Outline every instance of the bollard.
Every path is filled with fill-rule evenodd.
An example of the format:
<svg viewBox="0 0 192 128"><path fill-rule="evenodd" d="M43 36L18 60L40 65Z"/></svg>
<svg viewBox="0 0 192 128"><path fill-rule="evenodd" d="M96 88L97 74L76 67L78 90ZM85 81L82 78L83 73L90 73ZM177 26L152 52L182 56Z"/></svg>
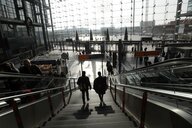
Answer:
<svg viewBox="0 0 192 128"><path fill-rule="evenodd" d="M53 117L54 115L54 114L52 102L50 94L51 93L47 91L48 100L50 108L51 114Z"/></svg>
<svg viewBox="0 0 192 128"><path fill-rule="evenodd" d="M22 120L20 114L17 103L15 103L17 102L13 100L15 99L11 99L10 103L9 103L13 110L16 120L18 127L19 128L24 128Z"/></svg>
<svg viewBox="0 0 192 128"><path fill-rule="evenodd" d="M147 92L144 92L143 95L142 104L141 109L141 113L140 126L139 128L144 128L145 120L146 107L147 103Z"/></svg>
<svg viewBox="0 0 192 128"><path fill-rule="evenodd" d="M71 84L71 80L69 80L69 86L70 94L72 94Z"/></svg>
<svg viewBox="0 0 192 128"><path fill-rule="evenodd" d="M64 92L64 88L61 89L63 101L64 105L65 108L66 105L65 96Z"/></svg>
<svg viewBox="0 0 192 128"><path fill-rule="evenodd" d="M123 91L122 100L122 112L125 112L125 87L123 87Z"/></svg>
<svg viewBox="0 0 192 128"><path fill-rule="evenodd" d="M116 103L117 103L116 98L116 89L117 91L116 86L115 84L115 97L114 98Z"/></svg>
<svg viewBox="0 0 192 128"><path fill-rule="evenodd" d="M112 81L110 77L110 89L111 91L112 87L111 84L112 86Z"/></svg>
<svg viewBox="0 0 192 128"><path fill-rule="evenodd" d="M74 88L76 91L76 86L75 79L73 79L74 81Z"/></svg>

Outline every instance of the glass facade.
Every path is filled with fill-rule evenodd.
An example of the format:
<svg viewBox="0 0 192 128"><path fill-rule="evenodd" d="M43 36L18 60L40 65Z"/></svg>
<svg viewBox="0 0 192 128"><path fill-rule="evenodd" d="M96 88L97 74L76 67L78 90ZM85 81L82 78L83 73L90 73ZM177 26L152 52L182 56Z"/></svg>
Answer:
<svg viewBox="0 0 192 128"><path fill-rule="evenodd" d="M92 30L96 37L98 35L103 35L103 29L105 32L107 28L110 29L110 34L113 36L118 36L118 39L123 37L126 26L130 35L144 35L160 37L164 34L170 35L174 36L175 27L175 20L177 5L177 0L129 0L131 1L123 0L50 0L53 18L53 23L55 31L59 38L74 38L76 30L80 33L80 40L87 40L82 37L88 35L90 30ZM181 13L186 13L187 9L188 0L183 0ZM181 18L182 22L183 21L189 18ZM159 28L163 28L161 32Z"/></svg>
<svg viewBox="0 0 192 128"><path fill-rule="evenodd" d="M49 36L47 35L48 31L47 29L52 27L50 20L50 16L46 16L51 14L50 13L50 9L49 5L48 0L32 0L34 1L26 0L0 0L0 51L0 56L5 56L0 58L0 62L6 59L12 58L18 55L19 56L23 59L25 58L19 55L29 51L33 51L33 55L41 54L41 52L42 52L49 49Z"/></svg>
<svg viewBox="0 0 192 128"><path fill-rule="evenodd" d="M129 0L131 1L123 0L33 0L35 1L27 0L0 0L0 29L1 41L9 45L9 38L14 38L19 42L19 38L25 38L20 41L22 42L26 37L28 39L25 44L31 43L31 37L34 42L33 46L29 47L28 49L34 48L34 50L43 45L48 51L51 43L58 41L64 41L67 39L75 40L76 32L78 33L80 41L89 41L90 30L92 30L93 36L93 41L106 41L105 37L108 29L111 42L121 39L124 39L124 34L127 27L128 34L128 41L140 40L142 36L150 36L157 40L165 39L166 40L173 40L175 35L178 34L178 39L187 40L191 40L192 36L192 29L191 31L192 19L189 17L176 17L177 12L186 13L190 9L191 1L189 0L183 0L179 4L177 0ZM1 51L9 52L6 47L0 50ZM181 9L177 10L178 5L182 5ZM182 26L182 33L179 33L181 29L179 26ZM7 46L1 45L2 47Z"/></svg>

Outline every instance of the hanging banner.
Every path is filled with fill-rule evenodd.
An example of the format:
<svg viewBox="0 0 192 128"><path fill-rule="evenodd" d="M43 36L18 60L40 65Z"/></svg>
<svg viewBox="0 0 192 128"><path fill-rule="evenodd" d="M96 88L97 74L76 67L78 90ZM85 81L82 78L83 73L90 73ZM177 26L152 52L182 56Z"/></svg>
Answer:
<svg viewBox="0 0 192 128"><path fill-rule="evenodd" d="M179 27L178 33L183 34L184 32L184 30L185 24L180 24Z"/></svg>
<svg viewBox="0 0 192 128"><path fill-rule="evenodd" d="M188 4L187 13L192 12L192 0L188 0Z"/></svg>

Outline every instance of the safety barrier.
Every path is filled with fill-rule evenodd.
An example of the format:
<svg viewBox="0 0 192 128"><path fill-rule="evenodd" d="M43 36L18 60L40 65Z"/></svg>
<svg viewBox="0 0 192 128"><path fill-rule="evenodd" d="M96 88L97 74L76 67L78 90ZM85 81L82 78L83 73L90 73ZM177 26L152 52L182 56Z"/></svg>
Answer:
<svg viewBox="0 0 192 128"><path fill-rule="evenodd" d="M111 76L110 81L110 90L111 92L115 102L121 107L122 111L123 112L127 113L132 116L133 119L139 124L139 128L150 127L155 128L159 127L168 128L191 128L192 126L192 115L188 112L179 107L178 108L179 104L173 105L169 104L165 101L158 100L160 99L163 94L163 97L168 97L166 98L174 99L176 103L180 101L191 103L192 99L192 94L180 93L176 93L172 91L165 91L157 89L139 87L137 86L126 85L117 83L115 83L113 78Z"/></svg>
<svg viewBox="0 0 192 128"><path fill-rule="evenodd" d="M70 99L73 91L76 89L76 78L68 78L70 79L66 79L66 83L63 84L63 86L56 87L42 90L29 92L11 96L4 97L0 98L0 101L3 101L9 104L8 105L0 111L0 126L4 128L30 128L39 127L45 125L47 121L52 119L51 118L53 117L66 106ZM56 77L51 79L49 80L52 82L58 82L53 80L52 79L58 80L62 80L63 78ZM21 100L20 102L16 102L15 98L20 98ZM31 77L35 78L37 76L22 76L23 78L26 77ZM12 75L8 76L11 77ZM39 78L38 75L37 78Z"/></svg>

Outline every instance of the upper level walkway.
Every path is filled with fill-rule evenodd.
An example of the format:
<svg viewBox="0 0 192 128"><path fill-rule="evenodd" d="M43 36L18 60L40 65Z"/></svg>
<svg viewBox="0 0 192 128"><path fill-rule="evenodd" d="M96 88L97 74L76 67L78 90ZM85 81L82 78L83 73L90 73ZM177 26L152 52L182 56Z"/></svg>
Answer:
<svg viewBox="0 0 192 128"><path fill-rule="evenodd" d="M129 119L125 114L124 115L118 106L117 106L113 100L109 90L108 90L104 96L104 101L106 105L102 106L100 106L100 101L98 96L94 90L92 89L93 90L89 91L90 96L90 100L84 105L83 105L81 97L81 92L78 90L74 92L68 105L61 111L50 121L45 125L45 128L77 128L75 127L82 128L89 128L87 127L96 128L136 128L137 126L133 124L135 123Z"/></svg>

